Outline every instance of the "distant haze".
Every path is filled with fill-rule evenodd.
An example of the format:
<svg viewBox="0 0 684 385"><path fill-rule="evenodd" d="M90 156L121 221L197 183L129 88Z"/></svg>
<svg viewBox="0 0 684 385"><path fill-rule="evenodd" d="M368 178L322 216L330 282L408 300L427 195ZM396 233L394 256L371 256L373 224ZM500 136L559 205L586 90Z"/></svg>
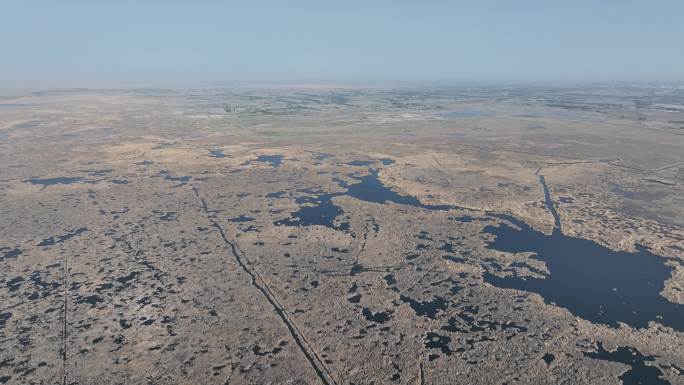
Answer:
<svg viewBox="0 0 684 385"><path fill-rule="evenodd" d="M309 83L417 81L467 83L621 82L679 82L684 80L684 0L522 1L244 1L59 1L3 0L0 9L0 88L151 86L205 84L212 82L244 82Z"/></svg>

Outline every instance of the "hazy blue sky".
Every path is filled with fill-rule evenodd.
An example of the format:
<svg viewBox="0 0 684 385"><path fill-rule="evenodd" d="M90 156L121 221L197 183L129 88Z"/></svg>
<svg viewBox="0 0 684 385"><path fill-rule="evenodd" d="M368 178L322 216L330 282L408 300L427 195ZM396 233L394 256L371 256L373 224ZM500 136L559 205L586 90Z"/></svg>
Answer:
<svg viewBox="0 0 684 385"><path fill-rule="evenodd" d="M295 1L199 1L2 0L0 7L0 87L109 86L136 84L183 84L208 81L250 81L443 80L471 82L684 81L684 0L503 1Z"/></svg>

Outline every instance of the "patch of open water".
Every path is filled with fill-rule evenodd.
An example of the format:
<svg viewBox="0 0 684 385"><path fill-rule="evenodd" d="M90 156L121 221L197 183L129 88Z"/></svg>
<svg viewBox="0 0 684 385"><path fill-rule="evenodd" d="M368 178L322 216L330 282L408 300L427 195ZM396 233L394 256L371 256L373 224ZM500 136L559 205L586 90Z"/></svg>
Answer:
<svg viewBox="0 0 684 385"><path fill-rule="evenodd" d="M367 176L352 176L360 182L349 185L341 181L337 181L341 187L347 188L347 192L329 193L319 192L311 190L307 191L310 195L297 198L295 202L301 205L298 211L291 212L291 217L273 222L275 225L302 226L319 225L339 230L348 230L350 224L346 222L336 225L334 220L345 212L332 202L332 198L345 195L367 202L384 204L389 202L432 210L448 210L454 207L447 205L429 205L421 203L418 199L412 196L402 195L385 186L379 179L377 170L371 170Z"/></svg>
<svg viewBox="0 0 684 385"><path fill-rule="evenodd" d="M640 245L635 252L615 251L590 240L567 236L562 233L560 216L556 210L544 177L540 175L539 180L543 188L547 207L553 216L555 227L551 234L545 234L510 216L492 213L487 216L504 220L499 226L488 225L482 231L494 236L494 240L488 242L487 248L510 253L531 252L533 258L544 262L549 273L543 278L512 276L501 277L490 272L484 273L484 281L500 288L514 289L541 294L545 302L565 308L575 315L591 322L616 327L621 323L637 328L646 328L651 320L679 331L684 331L684 306L669 301L661 295L666 280L670 278L673 268L665 264L666 258L653 254ZM351 176L359 182L350 184L338 180L339 186L348 189L344 192L330 193L310 190L310 195L297 198L296 202L301 205L299 210L291 213L291 217L273 223L277 225L298 226L320 225L340 230L347 230L350 223L335 224L335 219L345 212L332 202L332 198L345 195L364 201L383 204L389 202L432 210L448 210L456 206L423 204L416 197L399 194L386 186L378 179L378 171L371 169L367 176Z"/></svg>
<svg viewBox="0 0 684 385"><path fill-rule="evenodd" d="M644 384L653 385L668 385L671 383L661 378L662 372L659 368L653 366L648 366L644 362L654 361L654 357L641 354L638 350L630 347L619 347L614 351L609 351L605 349L601 343L598 343L597 351L583 353L585 357L606 361L622 363L629 366L631 368L617 377L626 385L640 385Z"/></svg>
<svg viewBox="0 0 684 385"><path fill-rule="evenodd" d="M273 167L278 167L282 164L283 156L281 155L259 155L256 160L258 162L268 163Z"/></svg>

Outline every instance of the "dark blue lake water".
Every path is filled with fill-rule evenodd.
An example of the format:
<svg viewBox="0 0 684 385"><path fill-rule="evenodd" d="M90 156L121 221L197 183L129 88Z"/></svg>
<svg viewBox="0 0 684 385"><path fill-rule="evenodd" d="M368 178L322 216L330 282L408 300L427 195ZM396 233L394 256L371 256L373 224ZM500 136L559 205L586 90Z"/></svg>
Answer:
<svg viewBox="0 0 684 385"><path fill-rule="evenodd" d="M368 176L352 176L359 182L353 184L339 183L341 187L347 188L347 192L331 193L308 191L310 195L297 198L295 202L301 205L299 210L291 213L291 217L273 222L275 225L298 226L320 225L340 230L349 230L349 224L345 222L339 225L335 225L335 219L344 213L343 209L333 203L332 198L339 196L346 195L363 201L383 204L389 202L432 210L449 210L453 206L443 205L427 205L422 203L415 197L400 194L385 186L379 179L377 170L371 170Z"/></svg>
<svg viewBox="0 0 684 385"><path fill-rule="evenodd" d="M617 327L621 322L636 328L646 328L651 320L684 332L684 306L670 302L660 295L666 280L670 278L673 268L664 264L665 259L651 253L639 245L636 252L615 251L589 240L566 236L557 230L548 235L534 229L524 223L508 217L513 226L505 223L498 226L486 226L484 232L496 236L487 248L512 253L531 252L535 254L532 258L543 261L550 273L544 278L528 278L514 276L502 277L489 273L484 275L485 281L497 287L521 290L540 294L546 303L554 303L569 310L573 314L591 322Z"/></svg>

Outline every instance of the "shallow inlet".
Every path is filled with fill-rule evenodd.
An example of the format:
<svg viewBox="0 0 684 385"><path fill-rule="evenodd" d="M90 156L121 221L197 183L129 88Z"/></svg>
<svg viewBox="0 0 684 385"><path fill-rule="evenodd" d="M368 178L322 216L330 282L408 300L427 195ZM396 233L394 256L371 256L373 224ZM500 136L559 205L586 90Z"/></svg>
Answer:
<svg viewBox="0 0 684 385"><path fill-rule="evenodd" d="M497 287L521 290L540 294L546 303L553 303L567 309L573 314L591 322L617 327L620 321L635 328L646 328L651 320L680 331L684 331L684 306L670 302L660 295L666 280L670 278L673 268L664 264L664 258L651 253L639 245L634 253L612 250L589 240L566 236L557 230L548 235L534 229L526 224L511 217L506 217L515 227L505 223L497 227L488 225L483 231L496 237L487 247L494 250L512 253L533 252L533 258L544 262L549 272L544 278L520 277L515 275L504 277L485 272L484 280Z"/></svg>
<svg viewBox="0 0 684 385"><path fill-rule="evenodd" d="M680 331L684 331L684 305L673 303L661 296L665 281L670 278L673 268L664 264L664 258L651 253L639 245L634 253L612 250L589 240L567 236L562 233L560 217L556 209L544 176L539 174L539 181L543 189L546 207L555 219L553 233L548 235L534 229L524 223L506 215L493 215L506 220L520 229L503 222L499 227L487 226L483 231L496 237L487 247L496 250L510 253L533 252L532 258L545 262L549 274L542 278L510 276L502 277L486 272L483 277L485 281L497 287L521 290L540 294L546 303L552 303L567 309L573 314L591 322L617 327L622 323L637 328L646 328L651 320Z"/></svg>
<svg viewBox="0 0 684 385"><path fill-rule="evenodd" d="M598 343L597 351L593 352L584 352L584 356L594 359L621 363L629 366L631 368L618 377L624 385L639 385L643 384L654 385L668 385L671 383L661 378L662 372L658 367L646 365L645 362L654 361L654 357L641 354L638 350L628 347L619 347L614 351L607 351L604 347L602 343Z"/></svg>
<svg viewBox="0 0 684 385"><path fill-rule="evenodd" d="M349 224L345 222L335 226L335 219L344 213L343 209L332 202L332 198L345 195L364 201L374 203L385 203L389 202L432 210L449 210L453 206L445 205L427 205L422 203L414 196L402 195L385 186L379 179L377 170L370 170L369 175L360 177L353 176L360 182L349 185L343 182L339 182L341 187L347 188L347 192L333 193L326 193L308 190L309 195L297 198L295 202L301 205L299 210L290 213L292 217L272 222L276 225L301 226L319 225L345 231L349 229Z"/></svg>

